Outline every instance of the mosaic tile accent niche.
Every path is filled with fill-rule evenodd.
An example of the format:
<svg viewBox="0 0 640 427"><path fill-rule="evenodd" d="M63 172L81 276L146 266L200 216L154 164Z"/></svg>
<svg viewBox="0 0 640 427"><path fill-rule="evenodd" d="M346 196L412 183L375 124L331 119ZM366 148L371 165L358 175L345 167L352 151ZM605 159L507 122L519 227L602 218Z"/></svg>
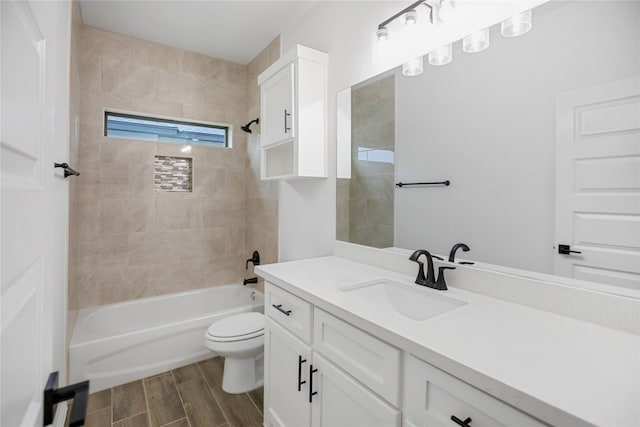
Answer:
<svg viewBox="0 0 640 427"><path fill-rule="evenodd" d="M164 156L155 156L155 190L158 192L192 192L192 158L187 158Z"/></svg>

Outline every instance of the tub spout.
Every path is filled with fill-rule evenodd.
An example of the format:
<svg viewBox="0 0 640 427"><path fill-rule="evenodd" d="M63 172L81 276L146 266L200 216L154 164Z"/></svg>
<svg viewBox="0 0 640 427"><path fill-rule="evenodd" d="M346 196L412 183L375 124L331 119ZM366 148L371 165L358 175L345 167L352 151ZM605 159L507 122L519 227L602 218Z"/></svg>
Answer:
<svg viewBox="0 0 640 427"><path fill-rule="evenodd" d="M252 284L256 284L258 283L258 279L257 277L253 277L253 278L244 279L243 281L243 285Z"/></svg>

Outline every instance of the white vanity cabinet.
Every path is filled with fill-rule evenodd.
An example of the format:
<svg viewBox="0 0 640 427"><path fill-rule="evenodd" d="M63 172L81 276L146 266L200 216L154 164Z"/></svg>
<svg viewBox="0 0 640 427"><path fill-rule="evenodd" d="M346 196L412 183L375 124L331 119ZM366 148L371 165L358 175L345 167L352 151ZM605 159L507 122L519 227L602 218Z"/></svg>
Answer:
<svg viewBox="0 0 640 427"><path fill-rule="evenodd" d="M376 337L295 295L267 282L265 288L265 427L339 426L386 427L433 427L442 426L497 427L502 426L541 427L545 424L414 356Z"/></svg>
<svg viewBox="0 0 640 427"><path fill-rule="evenodd" d="M362 379L373 384L379 384L381 390L390 384L383 378L393 376L397 381L399 366L399 350L390 347L373 337L312 306L307 302L267 282L265 290L265 427L335 426L390 427L401 427L401 411L363 384ZM361 357L365 365L358 373L351 370L354 361ZM324 344L316 347L315 331L322 331ZM384 373L368 370L381 365L387 366ZM347 346L339 345L345 340L354 340ZM336 347L334 351L323 352L324 348ZM344 327L345 333L334 333L336 327L342 332ZM398 393L393 391L394 398L398 398ZM375 343L373 348L368 347L371 343ZM312 329L311 317L315 323Z"/></svg>
<svg viewBox="0 0 640 427"><path fill-rule="evenodd" d="M265 399L264 412L264 427L286 427L309 426L311 421L311 410L308 400L308 388L304 379L308 379L308 371L311 359L311 348L280 327L268 316L265 323L265 367L264 390Z"/></svg>
<svg viewBox="0 0 640 427"><path fill-rule="evenodd" d="M261 154L261 179L296 178L327 178L327 102L327 72L328 54L297 45L258 76L261 99L260 120L261 132L260 136Z"/></svg>
<svg viewBox="0 0 640 427"><path fill-rule="evenodd" d="M406 353L404 359L404 373L403 377L404 397L403 413L405 427L421 427L467 425L471 427L497 427L501 426L540 427L547 425L467 384L437 368L417 358L410 354Z"/></svg>

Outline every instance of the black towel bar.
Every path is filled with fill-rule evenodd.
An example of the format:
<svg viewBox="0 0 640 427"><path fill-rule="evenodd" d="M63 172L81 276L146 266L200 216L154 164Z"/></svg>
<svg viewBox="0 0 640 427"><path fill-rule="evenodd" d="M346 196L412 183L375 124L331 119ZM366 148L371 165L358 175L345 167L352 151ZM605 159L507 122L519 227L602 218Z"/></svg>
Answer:
<svg viewBox="0 0 640 427"><path fill-rule="evenodd" d="M436 182L417 182L407 183L399 182L395 184L397 187L401 188L405 186L414 186L435 185L440 185L449 186L451 181L447 180L446 181Z"/></svg>

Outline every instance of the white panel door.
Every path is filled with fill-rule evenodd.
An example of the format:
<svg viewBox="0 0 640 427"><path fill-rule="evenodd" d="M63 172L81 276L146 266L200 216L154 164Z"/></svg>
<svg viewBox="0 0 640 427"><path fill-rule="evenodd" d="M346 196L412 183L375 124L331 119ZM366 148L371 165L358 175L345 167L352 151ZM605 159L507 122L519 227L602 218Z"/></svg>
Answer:
<svg viewBox="0 0 640 427"><path fill-rule="evenodd" d="M43 390L49 373L56 370L61 372L61 382L65 377L65 342L68 185L60 172L53 169L53 161L64 162L68 154L68 114L69 2L1 1L1 123L0 128L1 184L1 219L0 348L0 425L9 427L20 426L42 426L43 406Z"/></svg>
<svg viewBox="0 0 640 427"><path fill-rule="evenodd" d="M555 274L634 289L640 289L640 78L631 78L561 94L556 99L556 161L557 173L556 196L556 244L566 244L579 253L560 255L556 245Z"/></svg>
<svg viewBox="0 0 640 427"><path fill-rule="evenodd" d="M294 64L290 64L284 68L261 85L261 146L264 147L290 139L295 136L294 115Z"/></svg>
<svg viewBox="0 0 640 427"><path fill-rule="evenodd" d="M310 425L311 407L308 401L308 374L311 355L311 349L267 317L265 321L265 350L264 409L265 427L301 427Z"/></svg>

